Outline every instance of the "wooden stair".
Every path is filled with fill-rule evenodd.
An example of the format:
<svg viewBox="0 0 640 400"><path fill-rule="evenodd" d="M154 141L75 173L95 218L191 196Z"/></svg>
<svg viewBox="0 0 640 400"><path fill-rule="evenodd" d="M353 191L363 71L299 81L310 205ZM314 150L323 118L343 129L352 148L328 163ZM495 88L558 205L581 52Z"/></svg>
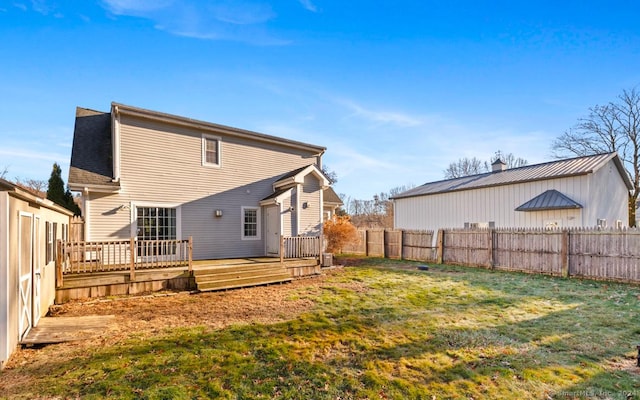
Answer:
<svg viewBox="0 0 640 400"><path fill-rule="evenodd" d="M199 291L209 291L222 290L279 283L289 282L293 279L289 270L278 263L264 263L266 264L236 265L220 266L202 269L193 270L196 286Z"/></svg>

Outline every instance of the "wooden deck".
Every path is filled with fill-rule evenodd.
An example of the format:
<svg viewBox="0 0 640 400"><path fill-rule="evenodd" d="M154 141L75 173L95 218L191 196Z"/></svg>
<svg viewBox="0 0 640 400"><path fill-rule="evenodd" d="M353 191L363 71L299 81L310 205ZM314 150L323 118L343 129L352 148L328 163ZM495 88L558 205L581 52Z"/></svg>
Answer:
<svg viewBox="0 0 640 400"><path fill-rule="evenodd" d="M107 332L108 328L113 324L115 317L112 315L108 316L93 316L71 317L45 317L41 318L37 326L31 329L23 340L19 341L23 345L35 345L59 343L81 340L97 337Z"/></svg>
<svg viewBox="0 0 640 400"><path fill-rule="evenodd" d="M289 281L294 278L319 274L320 268L317 258L309 258L287 259L282 263L279 258L259 257L247 258L192 261L192 273L183 267L137 270L133 281L128 271L119 271L97 272L65 275L62 287L56 288L56 303L60 304L72 299L90 298L144 293L165 290L187 291L228 289Z"/></svg>

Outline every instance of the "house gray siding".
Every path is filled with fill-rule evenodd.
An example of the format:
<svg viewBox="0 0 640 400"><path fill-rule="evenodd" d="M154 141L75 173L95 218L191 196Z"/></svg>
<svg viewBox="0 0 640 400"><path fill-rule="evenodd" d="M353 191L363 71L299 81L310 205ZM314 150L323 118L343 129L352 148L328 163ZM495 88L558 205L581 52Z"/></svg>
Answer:
<svg viewBox="0 0 640 400"><path fill-rule="evenodd" d="M90 240L107 240L126 239L131 237L135 223L135 204L180 207L179 231L182 238L193 237L194 242L193 253L194 259L256 256L265 254L264 233L259 240L242 240L241 210L243 206L258 207L259 201L273 192L273 183L282 175L292 170L317 162L318 158L316 153L283 145L268 143L207 131L206 134L221 137L220 152L221 167L202 166L202 132L194 128L162 123L122 114L120 122L120 159L121 191L115 194L89 194L88 205ZM223 216L215 219L214 212L217 208L223 210ZM263 218L261 214L261 231L265 231Z"/></svg>
<svg viewBox="0 0 640 400"><path fill-rule="evenodd" d="M311 174L305 176L300 201L300 224L299 235L316 236L320 234L320 224L322 220L321 209L321 191L322 189L316 177ZM307 208L302 207L303 203L307 203Z"/></svg>

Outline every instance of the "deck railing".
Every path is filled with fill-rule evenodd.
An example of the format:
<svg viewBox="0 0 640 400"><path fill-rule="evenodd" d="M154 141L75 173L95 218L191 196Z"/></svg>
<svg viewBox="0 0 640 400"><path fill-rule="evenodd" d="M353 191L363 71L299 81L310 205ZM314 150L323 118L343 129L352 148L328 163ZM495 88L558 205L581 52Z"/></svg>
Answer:
<svg viewBox="0 0 640 400"><path fill-rule="evenodd" d="M128 240L112 241L58 241L57 246L56 268L57 286L61 287L65 275L99 272L122 271L130 271L130 279L135 280L135 270L177 267L187 267L190 272L192 271L192 238L184 240L139 240L132 238Z"/></svg>
<svg viewBox="0 0 640 400"><path fill-rule="evenodd" d="M320 252L321 244L319 236L303 236L289 237L281 236L281 259L292 258L320 257Z"/></svg>

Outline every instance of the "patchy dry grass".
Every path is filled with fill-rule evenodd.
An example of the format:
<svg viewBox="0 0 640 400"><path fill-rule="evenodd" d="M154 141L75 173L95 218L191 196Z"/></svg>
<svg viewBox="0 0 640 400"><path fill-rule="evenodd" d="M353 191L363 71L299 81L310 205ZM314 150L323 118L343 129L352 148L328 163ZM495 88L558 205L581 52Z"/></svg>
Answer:
<svg viewBox="0 0 640 400"><path fill-rule="evenodd" d="M251 289L212 296L186 296L195 311L200 308L207 316L202 324L195 324L192 317L183 327L146 331L144 325L131 324L132 330L120 340L61 354L57 358L56 345L46 348L46 359L35 358L0 373L0 394L10 398L229 398L260 398L375 399L398 398L454 399L465 398L571 399L576 398L626 399L628 392L640 396L640 371L635 365L636 345L640 343L640 288L633 286L574 280L446 266L431 266L429 271L415 271L415 263L375 259L350 259L344 261L356 265L325 277L276 287ZM255 308L277 289L280 310L272 304L266 310L280 316L272 321L264 318L221 324L206 310L234 293L251 293L251 308ZM23 385L8 384L19 378ZM305 305L292 312L292 305ZM242 314L242 307L231 308ZM113 312L116 301L109 306Z"/></svg>

